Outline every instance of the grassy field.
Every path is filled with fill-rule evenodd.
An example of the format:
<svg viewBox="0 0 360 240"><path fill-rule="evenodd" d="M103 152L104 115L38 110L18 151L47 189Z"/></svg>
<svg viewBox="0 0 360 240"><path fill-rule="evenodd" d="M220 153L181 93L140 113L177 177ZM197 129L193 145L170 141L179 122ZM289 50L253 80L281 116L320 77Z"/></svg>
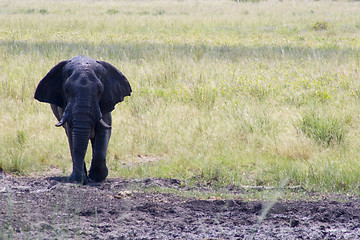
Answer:
<svg viewBox="0 0 360 240"><path fill-rule="evenodd" d="M0 164L4 171L25 175L42 175L54 170L65 175L71 174L71 160L64 130L54 127L56 120L47 104L37 102L33 98L34 91L41 78L58 62L80 54L107 61L120 69L128 77L133 89L133 95L117 106L113 113L113 130L108 153L108 162L111 177L165 177L185 180L189 183L209 184L213 186L236 185L279 185L286 180L290 186L300 185L312 191L360 194L360 3L351 1L237 1L227 0L209 1L171 0L139 1L47 0L5 0L0 2Z"/></svg>

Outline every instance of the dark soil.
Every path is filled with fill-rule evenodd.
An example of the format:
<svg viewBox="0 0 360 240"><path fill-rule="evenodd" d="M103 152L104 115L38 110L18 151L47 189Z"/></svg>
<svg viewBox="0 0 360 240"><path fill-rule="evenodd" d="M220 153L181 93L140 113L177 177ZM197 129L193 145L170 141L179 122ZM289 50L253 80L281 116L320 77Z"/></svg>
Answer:
<svg viewBox="0 0 360 240"><path fill-rule="evenodd" d="M144 179L140 180L110 179L102 183L83 186L66 182L66 178L59 177L39 178L22 178L0 173L0 239L360 239L360 200L336 201L282 201L275 204L260 224L258 222L263 211L269 203L260 201L244 201L240 199L224 200L202 200L181 197L173 194L157 193L147 190L151 187L165 188L180 191L184 188L179 180L169 179Z"/></svg>

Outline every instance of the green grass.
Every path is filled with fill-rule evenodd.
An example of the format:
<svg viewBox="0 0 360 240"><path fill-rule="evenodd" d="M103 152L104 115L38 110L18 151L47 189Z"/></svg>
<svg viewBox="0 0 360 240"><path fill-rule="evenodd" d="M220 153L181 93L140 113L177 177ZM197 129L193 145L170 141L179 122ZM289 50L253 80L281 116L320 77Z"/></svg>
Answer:
<svg viewBox="0 0 360 240"><path fill-rule="evenodd" d="M113 132L108 151L108 161L111 177L165 177L178 178L190 183L209 184L213 186L238 185L278 185L285 179L289 179L289 185L301 185L307 190L325 192L359 193L360 165L359 131L360 127L359 109L360 93L360 4L350 1L234 1L230 0L208 1L115 1L111 0L95 1L26 1L17 0L0 2L0 167L6 171L24 175L45 174L53 167L68 175L71 170L71 161L64 130L54 127L56 120L47 104L37 102L33 98L34 91L41 78L58 62L80 54L107 61L120 69L128 78L133 88L133 95L118 105L113 113Z"/></svg>

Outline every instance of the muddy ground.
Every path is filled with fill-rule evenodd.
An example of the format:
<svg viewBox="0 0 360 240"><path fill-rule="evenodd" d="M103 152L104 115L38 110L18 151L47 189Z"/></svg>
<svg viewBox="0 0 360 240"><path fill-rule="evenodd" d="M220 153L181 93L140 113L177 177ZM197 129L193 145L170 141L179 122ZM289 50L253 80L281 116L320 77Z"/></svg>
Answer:
<svg viewBox="0 0 360 240"><path fill-rule="evenodd" d="M67 183L66 177L21 178L0 172L0 239L360 239L360 199L349 199L345 201L282 201L275 204L260 225L258 222L260 217L269 203L260 201L244 201L240 199L223 200L217 199L202 200L182 197L178 195L167 193L156 193L155 189L166 189L170 192L186 190L186 186L178 180L172 179L109 179L102 183L83 186Z"/></svg>

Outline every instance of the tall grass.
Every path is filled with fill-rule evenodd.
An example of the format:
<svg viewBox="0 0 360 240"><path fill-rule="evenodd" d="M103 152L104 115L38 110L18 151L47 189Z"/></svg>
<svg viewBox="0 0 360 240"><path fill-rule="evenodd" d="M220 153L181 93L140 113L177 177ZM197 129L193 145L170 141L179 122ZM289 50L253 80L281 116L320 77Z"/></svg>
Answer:
<svg viewBox="0 0 360 240"><path fill-rule="evenodd" d="M356 2L340 1L269 1L249 2L225 0L213 1L91 1L22 1L0 2L0 128L0 167L7 171L22 174L44 174L52 167L68 175L72 165L64 130L53 127L55 120L48 105L34 101L33 96L37 83L57 62L81 54L109 62L116 66L127 76L133 87L133 95L117 106L113 113L113 131L108 153L108 161L111 176L140 177L168 177L214 185L277 185L284 179L289 179L289 184L301 185L310 190L327 191L358 192L360 175L358 142L360 125L358 105L360 94L359 58L360 6Z"/></svg>

